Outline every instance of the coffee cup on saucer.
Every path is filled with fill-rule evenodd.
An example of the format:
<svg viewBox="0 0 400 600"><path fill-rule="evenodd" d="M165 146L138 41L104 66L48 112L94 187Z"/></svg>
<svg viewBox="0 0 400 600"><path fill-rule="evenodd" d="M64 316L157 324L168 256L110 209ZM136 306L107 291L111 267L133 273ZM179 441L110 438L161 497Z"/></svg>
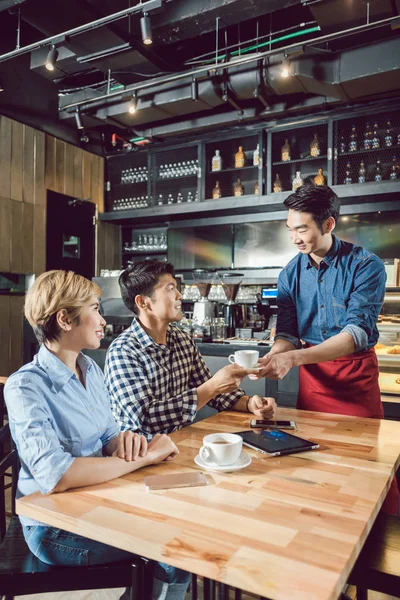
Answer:
<svg viewBox="0 0 400 600"><path fill-rule="evenodd" d="M221 466L234 464L239 459L242 449L242 438L238 435L230 433L217 433L213 434L209 434L203 438L203 445L200 449L199 454L200 458L207 464L213 464Z"/></svg>
<svg viewBox="0 0 400 600"><path fill-rule="evenodd" d="M230 355L228 359L230 363L235 363L247 369L250 369L256 366L259 358L259 352L254 350L240 350Z"/></svg>

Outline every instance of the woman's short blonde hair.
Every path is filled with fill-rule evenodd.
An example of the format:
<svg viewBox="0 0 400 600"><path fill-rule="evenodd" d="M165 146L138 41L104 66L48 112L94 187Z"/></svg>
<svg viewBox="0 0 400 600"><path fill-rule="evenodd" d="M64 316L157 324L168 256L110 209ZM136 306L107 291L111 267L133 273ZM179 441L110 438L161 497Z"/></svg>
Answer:
<svg viewBox="0 0 400 600"><path fill-rule="evenodd" d="M32 327L39 342L42 343L46 340L51 341L58 338L60 331L56 317L58 311L65 309L71 321L77 321L86 302L92 297L101 295L101 290L98 285L82 276L71 271L53 270L41 274L29 290L26 296L24 310L25 316Z"/></svg>

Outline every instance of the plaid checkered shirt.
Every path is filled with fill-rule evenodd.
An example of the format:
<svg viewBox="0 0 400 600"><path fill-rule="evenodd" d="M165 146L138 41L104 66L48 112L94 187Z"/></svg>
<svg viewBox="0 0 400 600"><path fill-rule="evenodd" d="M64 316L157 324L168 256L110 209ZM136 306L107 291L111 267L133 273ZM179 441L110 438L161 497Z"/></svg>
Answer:
<svg viewBox="0 0 400 600"><path fill-rule="evenodd" d="M105 369L105 380L110 394L112 411L121 431L130 430L140 433L149 439L156 433L169 433L188 425L193 421L197 410L197 388L211 378L211 374L195 344L188 335L173 325L169 325L167 332L167 345L158 344L148 335L135 317L130 327L111 344L107 354ZM209 401L208 405L220 411L230 409L245 392L239 389L233 392L219 395Z"/></svg>

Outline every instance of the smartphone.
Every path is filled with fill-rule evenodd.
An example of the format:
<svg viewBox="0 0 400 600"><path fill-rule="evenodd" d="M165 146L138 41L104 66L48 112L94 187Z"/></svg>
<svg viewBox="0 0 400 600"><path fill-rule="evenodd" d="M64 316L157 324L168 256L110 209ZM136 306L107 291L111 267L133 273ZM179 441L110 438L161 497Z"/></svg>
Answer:
<svg viewBox="0 0 400 600"><path fill-rule="evenodd" d="M251 420L249 425L253 428L266 428L273 429L277 428L282 429L296 430L296 421L276 420Z"/></svg>
<svg viewBox="0 0 400 600"><path fill-rule="evenodd" d="M183 473L149 476L144 478L144 483L146 487L146 491L167 489L209 485L210 482L208 478L205 474L197 472L191 472L189 473Z"/></svg>

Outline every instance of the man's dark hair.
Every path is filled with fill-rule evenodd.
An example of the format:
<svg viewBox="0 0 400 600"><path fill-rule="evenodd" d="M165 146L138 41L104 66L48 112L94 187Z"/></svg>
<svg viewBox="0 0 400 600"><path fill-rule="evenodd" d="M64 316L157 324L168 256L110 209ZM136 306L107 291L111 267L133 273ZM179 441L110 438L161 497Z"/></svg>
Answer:
<svg viewBox="0 0 400 600"><path fill-rule="evenodd" d="M169 274L174 277L174 268L171 263L154 260L147 260L135 264L122 272L119 278L119 284L123 301L126 307L134 313L138 315L138 310L135 301L136 295L142 295L152 297L154 292L154 288L162 275Z"/></svg>
<svg viewBox="0 0 400 600"><path fill-rule="evenodd" d="M329 186L319 186L312 184L304 184L297 189L295 193L291 194L284 202L285 207L299 212L310 213L323 234L323 229L322 225L325 220L332 216L337 223L340 212L340 201L335 192Z"/></svg>

